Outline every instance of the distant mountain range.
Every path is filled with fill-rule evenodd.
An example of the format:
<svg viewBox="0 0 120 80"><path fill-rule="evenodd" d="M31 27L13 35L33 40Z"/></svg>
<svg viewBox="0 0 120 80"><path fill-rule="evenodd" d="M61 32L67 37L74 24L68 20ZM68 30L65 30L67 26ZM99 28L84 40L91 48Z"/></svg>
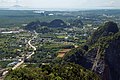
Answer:
<svg viewBox="0 0 120 80"><path fill-rule="evenodd" d="M0 10L33 10L33 8L29 8L24 6L18 5L12 5L14 6L6 7L0 7Z"/></svg>
<svg viewBox="0 0 120 80"><path fill-rule="evenodd" d="M87 9L83 8L85 9L81 9L69 8L33 8L19 5L14 5L12 6L8 6L6 7L0 6L0 10L40 10L53 11L74 11L85 10L89 10Z"/></svg>
<svg viewBox="0 0 120 80"><path fill-rule="evenodd" d="M107 7L103 7L91 8L33 8L19 5L15 5L11 6L7 6L7 7L0 6L0 10L40 10L53 11L74 11L87 10L94 10L107 9L120 9L120 8Z"/></svg>
<svg viewBox="0 0 120 80"><path fill-rule="evenodd" d="M14 5L11 7L18 8L22 8L24 6L18 5Z"/></svg>
<svg viewBox="0 0 120 80"><path fill-rule="evenodd" d="M53 11L79 11L81 9L68 9L56 8L32 8L19 5L12 5L14 6L4 7L0 7L0 10L40 10Z"/></svg>

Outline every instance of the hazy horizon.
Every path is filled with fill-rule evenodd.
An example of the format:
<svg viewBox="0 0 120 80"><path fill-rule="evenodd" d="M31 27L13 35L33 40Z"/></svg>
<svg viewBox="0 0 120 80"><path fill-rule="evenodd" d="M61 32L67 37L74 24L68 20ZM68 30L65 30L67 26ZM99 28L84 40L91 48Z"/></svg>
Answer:
<svg viewBox="0 0 120 80"><path fill-rule="evenodd" d="M100 1L96 0L49 0L51 1L45 0L30 0L32 1L28 0L8 0L10 1L6 0L0 0L0 7L3 8L9 8L10 6L19 5L25 8L31 8L46 9L120 9L120 5L118 4L120 4L120 0L115 0L117 1L113 0L98 0Z"/></svg>

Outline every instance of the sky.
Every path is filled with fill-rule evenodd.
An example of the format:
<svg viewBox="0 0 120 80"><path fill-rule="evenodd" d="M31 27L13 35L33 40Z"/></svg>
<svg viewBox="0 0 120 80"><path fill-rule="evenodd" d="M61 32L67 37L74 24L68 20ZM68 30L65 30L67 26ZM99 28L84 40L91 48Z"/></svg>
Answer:
<svg viewBox="0 0 120 80"><path fill-rule="evenodd" d="M25 7L34 8L73 8L77 9L88 8L119 8L120 10L120 0L0 0L0 7L7 7L5 6L9 7L7 6L20 5Z"/></svg>

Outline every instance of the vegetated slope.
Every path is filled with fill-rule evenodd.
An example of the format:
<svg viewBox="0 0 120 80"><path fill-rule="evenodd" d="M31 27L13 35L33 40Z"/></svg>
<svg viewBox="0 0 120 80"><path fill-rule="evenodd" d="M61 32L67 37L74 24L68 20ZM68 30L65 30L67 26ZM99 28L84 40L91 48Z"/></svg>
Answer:
<svg viewBox="0 0 120 80"><path fill-rule="evenodd" d="M91 39L90 39L88 44L90 44L90 45L95 43L95 41L96 43L98 39L104 36L108 36L116 33L119 31L117 24L111 21L107 22L101 26L95 31L91 37Z"/></svg>
<svg viewBox="0 0 120 80"><path fill-rule="evenodd" d="M62 60L61 59L57 61L61 64L54 63L56 64L52 66L42 67L41 71L37 71L40 73L38 74L36 70L35 73L33 73L32 69L32 68L27 71L26 69L24 73L24 67L23 69L19 69L11 72L10 73L6 78L6 80L14 78L20 80L25 78L29 80L29 78L32 80L40 79L41 80L51 79L54 80L56 79L61 80L99 80L99 78L98 76L93 73L94 72L96 73L101 76L100 77L103 80L119 80L120 78L120 64L119 66L120 60L120 33L116 23L112 22L106 22L102 27L98 28L98 30L92 36L90 41L88 41L88 44L81 46L78 48L73 49L64 56ZM29 72L30 70L32 74L31 75L27 73L27 72L31 73ZM18 75L14 75L16 71L17 74L18 72ZM80 65L84 67L85 68L80 67L79 64ZM91 71L89 71L86 69L90 69ZM30 78L32 75L33 77L31 78ZM70 62L72 63L67 63ZM74 63L76 64L71 64ZM25 75L23 74L26 73ZM77 65L78 63L79 65ZM35 69L34 67L33 69ZM35 77L34 79L34 75ZM19 72L20 71L22 72ZM37 77L38 76L40 77Z"/></svg>
<svg viewBox="0 0 120 80"><path fill-rule="evenodd" d="M67 26L65 22L59 19L56 19L50 22L48 27L52 27L55 28L55 27L59 27L63 28Z"/></svg>
<svg viewBox="0 0 120 80"><path fill-rule="evenodd" d="M70 25L72 26L79 27L83 27L84 24L83 23L80 19L76 19L72 21Z"/></svg>
<svg viewBox="0 0 120 80"><path fill-rule="evenodd" d="M62 28L73 27L77 27L82 28L83 26L83 22L79 19L72 20L71 22L64 22L63 20L59 19L54 19L53 21L49 22L45 22L35 21L30 23L25 26L24 25L24 29L32 31L30 30L37 30L41 28L42 27L55 28ZM71 23L69 24L66 23Z"/></svg>
<svg viewBox="0 0 120 80"><path fill-rule="evenodd" d="M87 68L92 65L91 64L91 63L87 61L87 60L84 56L84 55L86 51L83 49L79 47L74 49L73 49L66 54L63 58L62 61L65 62L70 62L81 65L86 68Z"/></svg>
<svg viewBox="0 0 120 80"><path fill-rule="evenodd" d="M25 29L28 30L35 30L39 28L39 27L43 27L44 25L44 27L57 28L63 28L67 27L67 25L63 20L59 19L56 19L52 21L48 23L49 22L42 22L38 21L32 22L25 26Z"/></svg>
<svg viewBox="0 0 120 80"><path fill-rule="evenodd" d="M6 80L100 80L98 76L92 72L88 70L87 70L84 68L78 65L72 63L68 63L66 64L60 64L62 65L57 64L52 67L48 65L42 66L42 70L41 68L23 68L17 69L13 71L10 72L5 79Z"/></svg>
<svg viewBox="0 0 120 80"><path fill-rule="evenodd" d="M120 70L119 72L120 68L119 66L120 60L120 44L119 46L120 42L120 32L119 32L115 34L110 36L100 38L94 45L86 54L87 55L85 55L87 59L91 61L91 63L93 66L91 68L93 71L101 75L102 78L106 80L119 80L120 78Z"/></svg>
<svg viewBox="0 0 120 80"><path fill-rule="evenodd" d="M84 46L77 50L73 50L73 51L67 54L66 55L63 60L66 61L70 62L74 62L81 65L82 66L86 68L90 69L95 72L101 76L101 79L106 80L119 80L120 78L120 64L119 66L120 60L120 33L116 23L112 22L107 22L101 27L97 29L99 30L95 31L95 32L91 38L90 42L89 40L88 43L88 47L89 47L87 51L87 48L86 50Z"/></svg>
<svg viewBox="0 0 120 80"><path fill-rule="evenodd" d="M90 61L92 65L91 69L95 72L101 75L102 79L107 80L118 80L120 79L120 75L119 71L120 67L119 68L120 58L119 54L120 50L120 34L117 24L113 22L107 22L103 25L104 26L100 28L97 30L98 31L94 33L91 40L93 41L92 44L92 45L89 50L88 53L87 51L85 56L89 61L90 59Z"/></svg>
<svg viewBox="0 0 120 80"><path fill-rule="evenodd" d="M36 30L37 28L41 26L40 23L40 21L35 21L37 22L32 22L28 24L24 27L24 29L32 31L32 30Z"/></svg>

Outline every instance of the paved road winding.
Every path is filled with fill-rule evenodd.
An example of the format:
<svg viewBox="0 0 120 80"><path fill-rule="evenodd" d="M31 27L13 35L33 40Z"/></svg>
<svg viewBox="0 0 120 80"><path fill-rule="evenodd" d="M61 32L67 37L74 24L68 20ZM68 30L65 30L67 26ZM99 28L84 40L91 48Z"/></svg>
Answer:
<svg viewBox="0 0 120 80"><path fill-rule="evenodd" d="M36 48L36 47L31 44L31 41L35 39L36 37L37 39L38 33L35 32L37 31L34 31L35 35L33 38L28 41L28 45L32 48L33 48L33 52L31 54L27 55L26 59L32 58L30 57L35 54ZM24 63L24 60L23 60L19 62L14 66L13 66L12 70L14 70ZM2 75L4 76L10 71L4 71ZM1 78L0 80L2 80Z"/></svg>
<svg viewBox="0 0 120 80"><path fill-rule="evenodd" d="M32 58L30 57L35 54L36 48L36 47L31 44L31 41L35 39L36 37L37 39L38 32L37 34L35 30L34 33L35 31L35 36L31 39L28 41L28 45L32 48L33 48L33 52L32 53L28 55L26 59ZM17 68L22 64L24 63L24 60L22 60L22 61L16 64L12 69L13 70Z"/></svg>

